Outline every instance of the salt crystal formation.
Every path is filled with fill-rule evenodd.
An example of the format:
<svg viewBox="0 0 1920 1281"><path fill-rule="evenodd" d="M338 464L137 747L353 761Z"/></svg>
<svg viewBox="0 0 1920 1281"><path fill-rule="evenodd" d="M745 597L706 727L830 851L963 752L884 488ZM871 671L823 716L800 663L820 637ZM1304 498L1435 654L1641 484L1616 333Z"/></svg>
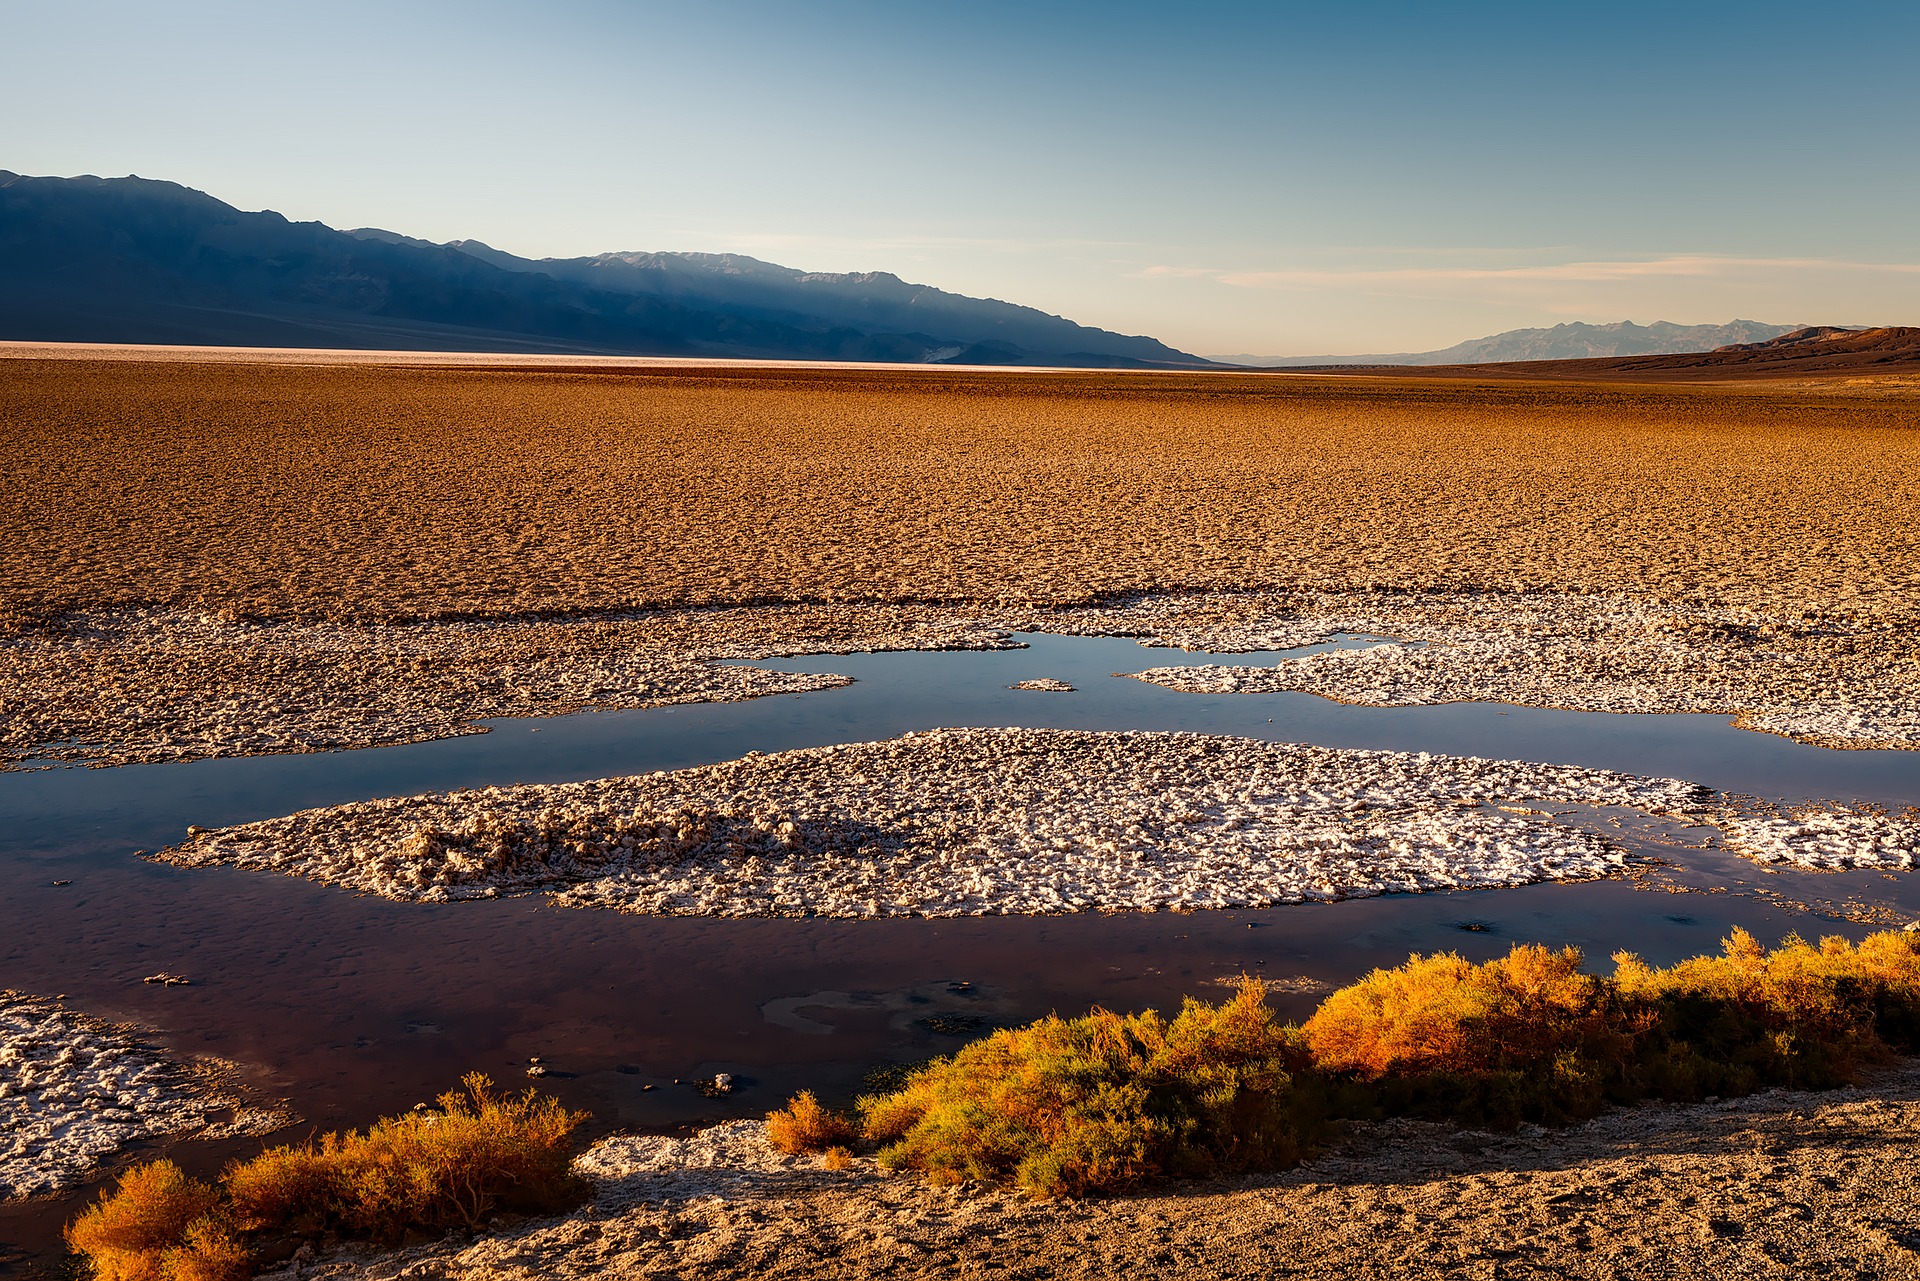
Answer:
<svg viewBox="0 0 1920 1281"><path fill-rule="evenodd" d="M1090 607L825 604L616 614L587 618L384 624L285 623L159 609L73 615L25 630L0 628L0 770L38 759L107 764L366 747L478 732L477 719L734 699L825 689L845 679L714 666L714 660L857 651L1008 648L1008 630L1138 637L1146 644L1221 652L1306 647L1348 632L1413 641L1289 659L1274 667L1158 668L1137 675L1172 688L1208 692L1302 690L1345 701L1397 706L1471 699L1588 711L1722 713L1743 726L1837 748L1920 748L1920 634L1882 622L1765 614L1746 608L1679 605L1623 595L1306 591L1136 598Z"/></svg>
<svg viewBox="0 0 1920 1281"><path fill-rule="evenodd" d="M1620 596L1320 593L1268 606L1292 621L1254 617L1167 631L1155 640L1184 648L1220 651L1303 647L1343 632L1394 637L1386 643L1287 658L1271 666L1156 667L1133 673L1136 678L1182 691L1207 694L1300 691L1373 707L1484 701L1610 713L1687 712L1729 714L1739 726L1835 748L1920 748L1920 657L1903 631L1769 616L1748 610L1706 610Z"/></svg>
<svg viewBox="0 0 1920 1281"><path fill-rule="evenodd" d="M883 742L750 756L715 766L584 783L475 790L364 802L202 833L157 857L182 865L271 870L404 900L433 902L543 889L562 903L654 914L888 916L1253 907L1400 892L1597 877L1620 869L1626 857L1599 835L1514 803L1626 807L1654 815L1696 815L1705 795L1694 785L1598 770L1409 753L1340 750L1207 735L1005 729L929 731Z"/></svg>
<svg viewBox="0 0 1920 1281"><path fill-rule="evenodd" d="M1737 817L1727 822L1729 844L1747 856L1764 863L1782 863L1823 870L1855 869L1912 869L1920 852L1920 821L1890 817L1869 811L1814 810L1790 816Z"/></svg>
<svg viewBox="0 0 1920 1281"><path fill-rule="evenodd" d="M105 765L328 750L418 742L483 731L479 719L729 701L847 685L847 678L721 666L712 660L765 657L793 651L773 642L782 636L815 653L874 648L866 639L848 644L844 619L779 608L617 615L583 620L476 621L379 625L263 622L182 611L149 610L69 616L44 629L0 634L0 770L35 760ZM884 607L867 620L893 649L980 649L1008 647L1006 633L968 621L895 620Z"/></svg>
<svg viewBox="0 0 1920 1281"><path fill-rule="evenodd" d="M127 1144L160 1135L204 1128L207 1108L230 1104L233 1100L214 1097L178 1066L133 1039L126 1031L68 1011L52 1002L9 990L0 993L0 1202L81 1184L99 1165Z"/></svg>

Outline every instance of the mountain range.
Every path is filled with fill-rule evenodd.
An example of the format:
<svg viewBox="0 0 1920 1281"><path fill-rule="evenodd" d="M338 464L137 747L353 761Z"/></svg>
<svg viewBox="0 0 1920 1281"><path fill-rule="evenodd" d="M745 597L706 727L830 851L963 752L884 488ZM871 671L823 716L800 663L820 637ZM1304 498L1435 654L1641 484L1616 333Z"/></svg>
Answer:
<svg viewBox="0 0 1920 1281"><path fill-rule="evenodd" d="M1221 363L1274 368L1351 365L1458 365L1521 361L1582 359L1705 352L1728 346L1764 342L1803 327L1736 320L1720 325L1683 325L1660 321L1644 326L1625 321L1598 325L1579 322L1564 323L1548 328L1523 328L1469 340L1447 348L1427 352L1333 356L1260 357L1246 354L1212 356Z"/></svg>
<svg viewBox="0 0 1920 1281"><path fill-rule="evenodd" d="M882 273L806 273L735 254L613 253L584 258L528 260L470 240L438 244L374 228L344 231L267 212L245 212L185 185L137 178L33 178L0 169L0 338L48 341L536 352L1121 368L1196 368L1210 363L1151 339L1088 327L1029 307L954 294Z"/></svg>

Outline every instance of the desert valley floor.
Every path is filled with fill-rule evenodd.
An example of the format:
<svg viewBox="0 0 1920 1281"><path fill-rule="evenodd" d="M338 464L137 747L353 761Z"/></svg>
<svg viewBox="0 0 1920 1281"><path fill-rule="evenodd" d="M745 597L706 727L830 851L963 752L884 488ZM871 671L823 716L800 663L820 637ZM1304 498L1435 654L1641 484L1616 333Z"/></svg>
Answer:
<svg viewBox="0 0 1920 1281"><path fill-rule="evenodd" d="M203 1172L292 1125L364 1125L481 1068L504 1075L537 1053L560 1067L541 1085L594 1112L593 1207L467 1242L293 1264L303 1276L869 1275L1498 1276L1920 1275L1909 1140L1920 1110L1910 1065L1842 1091L1613 1113L1573 1130L1494 1135L1378 1125L1283 1175L1062 1206L777 1157L749 1121L807 1085L847 1099L870 1068L950 1051L965 1036L1060 1009L1162 1007L1257 970L1283 1013L1413 949L1491 954L1518 940L1691 955L1731 928L1855 936L1920 918L1920 389L1900 376L1715 383L911 369L30 347L0 346L0 842L0 896L23 907L0 951L0 1272L52 1275L60 1226L114 1168L164 1150ZM719 1070L743 1087L717 1100L681 1085Z"/></svg>

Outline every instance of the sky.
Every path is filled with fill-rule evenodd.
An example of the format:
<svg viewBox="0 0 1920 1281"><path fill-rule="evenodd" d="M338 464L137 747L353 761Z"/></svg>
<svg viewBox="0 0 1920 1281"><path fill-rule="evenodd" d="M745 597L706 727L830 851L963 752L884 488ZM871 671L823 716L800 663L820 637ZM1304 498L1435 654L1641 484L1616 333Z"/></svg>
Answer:
<svg viewBox="0 0 1920 1281"><path fill-rule="evenodd" d="M1205 354L1297 355L1419 351L1510 328L1580 321L1920 324L1920 5L1863 0L1827 9L1796 3L1426 4L1199 4L720 0L656 3L573 0L289 4L266 0L1 0L7 67L0 79L0 168L41 175L137 175L183 182L246 209L443 240L471 237L531 258L641 249L737 252L816 271L883 270L960 293L1006 299Z"/></svg>

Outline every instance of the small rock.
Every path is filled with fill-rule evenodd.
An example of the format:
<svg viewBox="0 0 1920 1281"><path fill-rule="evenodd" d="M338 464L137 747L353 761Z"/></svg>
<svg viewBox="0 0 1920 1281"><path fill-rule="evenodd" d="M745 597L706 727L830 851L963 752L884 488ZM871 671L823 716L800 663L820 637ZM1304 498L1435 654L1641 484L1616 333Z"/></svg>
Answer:
<svg viewBox="0 0 1920 1281"><path fill-rule="evenodd" d="M526 1076L534 1078L543 1077L548 1074L548 1069L539 1063L535 1063L526 1068Z"/></svg>

